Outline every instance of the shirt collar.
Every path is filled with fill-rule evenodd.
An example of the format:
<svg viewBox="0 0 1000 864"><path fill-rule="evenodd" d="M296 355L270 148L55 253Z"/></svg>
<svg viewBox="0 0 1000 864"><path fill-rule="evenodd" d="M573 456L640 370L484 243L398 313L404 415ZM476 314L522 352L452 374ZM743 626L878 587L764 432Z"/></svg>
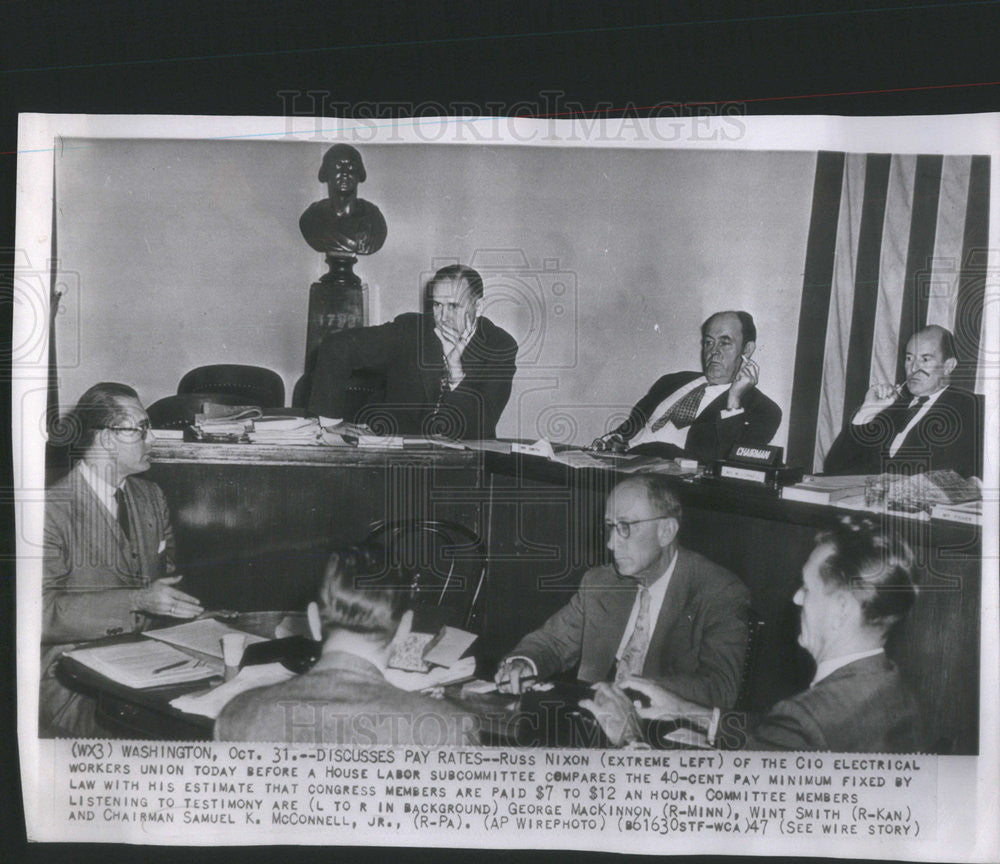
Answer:
<svg viewBox="0 0 1000 864"><path fill-rule="evenodd" d="M97 463L93 465L84 460L79 463L82 475L100 500L106 502L114 499L117 489L123 487L124 479L115 487L104 478L112 471L110 463Z"/></svg>
<svg viewBox="0 0 1000 864"><path fill-rule="evenodd" d="M940 396L944 393L947 388L947 386L940 389L934 393L927 396L927 401L923 403L923 408L928 408L934 404ZM912 405L920 397L912 396L909 404Z"/></svg>
<svg viewBox="0 0 1000 864"><path fill-rule="evenodd" d="M844 655L818 663L816 673L810 685L812 687L839 669L849 664L865 658L872 657L884 653L884 648L880 648Z"/></svg>
<svg viewBox="0 0 1000 864"><path fill-rule="evenodd" d="M651 604L661 605L672 575L676 565L678 554L675 548L673 557L662 576L650 585L648 589L650 593Z"/></svg>

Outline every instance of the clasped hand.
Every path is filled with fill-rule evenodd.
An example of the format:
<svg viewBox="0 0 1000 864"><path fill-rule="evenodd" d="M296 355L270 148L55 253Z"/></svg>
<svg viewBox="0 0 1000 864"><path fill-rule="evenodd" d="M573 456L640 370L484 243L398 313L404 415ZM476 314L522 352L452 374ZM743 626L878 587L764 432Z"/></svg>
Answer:
<svg viewBox="0 0 1000 864"><path fill-rule="evenodd" d="M464 369L462 363L462 355L471 340L477 324L473 322L462 334L443 325L439 325L435 330L442 344L444 358L450 381L454 384L461 381L464 376Z"/></svg>
<svg viewBox="0 0 1000 864"><path fill-rule="evenodd" d="M512 658L502 661L494 677L499 692L520 695L531 684L535 682L536 674L531 663L521 658Z"/></svg>
<svg viewBox="0 0 1000 864"><path fill-rule="evenodd" d="M641 738L639 719L668 719L689 714L698 707L649 680L633 676L626 678L618 685L601 682L595 685L594 698L581 700L580 707L588 711L594 716L611 743L617 746ZM640 699L648 700L648 706L641 705Z"/></svg>

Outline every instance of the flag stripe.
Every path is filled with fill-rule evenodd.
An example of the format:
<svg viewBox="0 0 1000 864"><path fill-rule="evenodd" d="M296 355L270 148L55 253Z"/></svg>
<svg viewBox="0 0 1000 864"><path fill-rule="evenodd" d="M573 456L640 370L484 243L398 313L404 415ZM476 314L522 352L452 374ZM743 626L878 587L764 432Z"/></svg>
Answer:
<svg viewBox="0 0 1000 864"><path fill-rule="evenodd" d="M863 207L859 235L853 308L843 402L846 410L853 410L853 406L860 405L870 385L870 375L882 240L891 157L887 154L869 154L867 158Z"/></svg>
<svg viewBox="0 0 1000 864"><path fill-rule="evenodd" d="M812 208L804 269L802 297L800 307L792 401L790 410L787 461L792 464L808 464L812 458L817 425L817 410L824 366L824 338L827 328L837 237L837 228L844 174L845 154L820 151L817 156Z"/></svg>
<svg viewBox="0 0 1000 864"><path fill-rule="evenodd" d="M974 156L971 161L970 175L954 331L959 361L953 379L962 386L975 387L983 320L987 258L990 160L985 156Z"/></svg>
<svg viewBox="0 0 1000 864"><path fill-rule="evenodd" d="M895 383L898 351L899 327L906 282L908 244L912 227L914 186L917 160L913 155L891 156L886 208L883 226L879 265L879 278L873 340L872 359L868 380Z"/></svg>
<svg viewBox="0 0 1000 864"><path fill-rule="evenodd" d="M967 204L971 158L967 156L945 156L943 162L935 240L934 255L932 263L927 312L927 323L940 325L950 330L954 330L954 319Z"/></svg>
<svg viewBox="0 0 1000 864"><path fill-rule="evenodd" d="M912 217L909 235L905 277L898 323L898 343L894 381L903 381L905 377L904 365L906 344L912 335L927 324L931 262L933 257L942 174L943 156L938 156L917 156L912 201Z"/></svg>
<svg viewBox="0 0 1000 864"><path fill-rule="evenodd" d="M812 464L814 470L820 470L826 455L843 423L845 374L854 296L854 277L857 267L857 254L864 195L867 160L863 154L847 154L844 173L844 192L841 199L829 321L824 343L824 367L820 399L819 426L815 439Z"/></svg>

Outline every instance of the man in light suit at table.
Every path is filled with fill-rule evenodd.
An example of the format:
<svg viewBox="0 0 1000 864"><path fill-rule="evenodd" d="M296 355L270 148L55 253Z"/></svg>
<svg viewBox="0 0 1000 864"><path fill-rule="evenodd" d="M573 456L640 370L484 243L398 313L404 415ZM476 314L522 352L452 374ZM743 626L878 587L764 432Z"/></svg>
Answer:
<svg viewBox="0 0 1000 864"><path fill-rule="evenodd" d="M793 600L802 608L799 642L817 662L810 688L778 703L764 717L719 716L719 705L711 701L693 700L644 677L627 677L617 686L600 684L593 700L585 704L614 743L656 736L654 725L643 729L637 717L655 721L684 717L705 729L710 740L731 749L898 753L919 751L924 743L916 704L884 647L892 627L905 616L917 598L912 576L913 558L907 545L866 517L849 516L816 537L816 545L802 569L803 581ZM649 700L648 707L636 707L622 687Z"/></svg>
<svg viewBox="0 0 1000 864"><path fill-rule="evenodd" d="M523 637L501 664L495 677L501 690L519 692L529 678L545 678L577 668L578 680L592 683L641 674L692 699L732 705L738 694L747 644L749 590L736 576L701 556L681 547L677 541L681 515L681 506L666 477L652 474L631 476L614 488L606 505L605 526L614 564L589 569L570 602L546 621L541 628Z"/></svg>
<svg viewBox="0 0 1000 864"><path fill-rule="evenodd" d="M148 418L134 390L126 385L104 382L91 387L81 398L69 421L79 424L82 457L67 475L47 489L43 540L42 649L39 711L42 736L92 737L104 734L96 719L94 699L66 687L56 676L57 661L65 651L96 639L141 631L157 620L193 618L203 611L198 600L175 587L182 577L175 573L173 535L165 497L157 485L136 475L148 470L153 439Z"/></svg>
<svg viewBox="0 0 1000 864"><path fill-rule="evenodd" d="M932 325L917 332L908 341L904 358L905 381L897 385L878 381L871 386L863 402L833 444L823 464L826 474L875 474L902 470L908 473L950 469L964 476L982 477L983 429L982 405L976 395L951 383L951 376L958 364L953 334L943 327Z"/></svg>
<svg viewBox="0 0 1000 864"><path fill-rule="evenodd" d="M413 612L406 609L407 591L378 585L377 577L384 574L385 557L376 550L361 549L333 555L327 565L319 596L319 609L324 641L321 657L309 671L285 682L244 692L228 702L217 719L214 732L216 740L256 741L346 745L437 746L466 746L479 744L480 719L446 698L438 699L397 688L386 680L385 672L394 641L403 640L410 631Z"/></svg>
<svg viewBox="0 0 1000 864"><path fill-rule="evenodd" d="M701 372L690 371L668 374L657 380L646 395L633 407L627 420L615 430L593 442L594 449L620 451L666 458L690 458L706 465L725 457L734 445L762 446L769 443L780 425L782 411L774 402L758 390L759 366L751 359L756 347L757 332L752 316L744 311L724 311L713 314L701 325Z"/></svg>

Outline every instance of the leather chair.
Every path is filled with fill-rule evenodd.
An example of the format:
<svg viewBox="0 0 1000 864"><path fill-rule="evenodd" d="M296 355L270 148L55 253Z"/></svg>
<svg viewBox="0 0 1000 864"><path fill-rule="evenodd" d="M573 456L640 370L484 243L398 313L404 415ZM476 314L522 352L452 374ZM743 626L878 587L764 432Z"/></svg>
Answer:
<svg viewBox="0 0 1000 864"><path fill-rule="evenodd" d="M227 395L239 397L246 404L252 404L262 408L276 408L284 406L284 381L275 371L261 367L235 364L216 364L196 368L186 373L180 380L177 390L178 395L196 394L207 395Z"/></svg>
<svg viewBox="0 0 1000 864"><path fill-rule="evenodd" d="M481 629L479 620L483 609L488 562L485 546L473 531L455 522L414 519L374 523L362 546L381 545L386 549L391 573L401 575L400 583L390 586L408 590L415 620L415 629L430 632L446 624L477 632Z"/></svg>
<svg viewBox="0 0 1000 864"><path fill-rule="evenodd" d="M366 405L383 401L385 392L385 378L383 374L375 370L360 369L355 371L348 380L344 397L344 415L342 419L348 422L357 422L359 414ZM307 410L311 393L312 373L306 372L299 378L294 387L292 405L301 411Z"/></svg>

